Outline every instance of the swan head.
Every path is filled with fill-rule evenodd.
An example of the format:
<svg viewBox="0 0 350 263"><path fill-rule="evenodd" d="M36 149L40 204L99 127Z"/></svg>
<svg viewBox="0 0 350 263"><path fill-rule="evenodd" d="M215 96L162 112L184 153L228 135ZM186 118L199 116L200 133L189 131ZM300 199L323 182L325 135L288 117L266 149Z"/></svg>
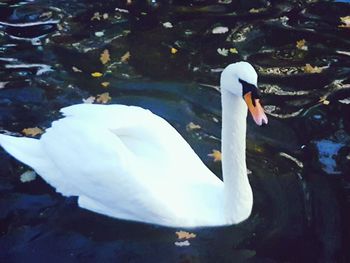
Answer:
<svg viewBox="0 0 350 263"><path fill-rule="evenodd" d="M240 62L232 63L225 68L221 74L220 85L222 90L225 90L229 92L233 95L240 97L245 101L252 116L256 124L260 126L269 122L263 108L260 103L260 93L258 88L257 83L258 76L255 70L251 64L247 62L242 61Z"/></svg>

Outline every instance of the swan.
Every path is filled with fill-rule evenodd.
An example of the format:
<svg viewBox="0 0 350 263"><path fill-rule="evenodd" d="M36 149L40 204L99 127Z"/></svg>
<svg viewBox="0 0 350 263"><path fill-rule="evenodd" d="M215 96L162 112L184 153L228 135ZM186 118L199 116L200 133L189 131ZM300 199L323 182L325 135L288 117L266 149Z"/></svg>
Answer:
<svg viewBox="0 0 350 263"><path fill-rule="evenodd" d="M253 200L252 190L248 181L245 156L246 142L246 127L247 107L250 111L257 125L267 124L268 120L260 103L257 85L257 74L252 65L243 61L228 65L222 72L220 81L222 104L222 159L223 181L213 174L204 164L185 140L167 121L148 110L137 106L81 104L66 107L60 110L64 117L53 122L51 127L38 139L0 135L0 144L10 154L21 162L31 167L58 192L65 196L77 196L79 207L116 218L173 227L197 227L220 226L236 224L248 218L252 210Z"/></svg>

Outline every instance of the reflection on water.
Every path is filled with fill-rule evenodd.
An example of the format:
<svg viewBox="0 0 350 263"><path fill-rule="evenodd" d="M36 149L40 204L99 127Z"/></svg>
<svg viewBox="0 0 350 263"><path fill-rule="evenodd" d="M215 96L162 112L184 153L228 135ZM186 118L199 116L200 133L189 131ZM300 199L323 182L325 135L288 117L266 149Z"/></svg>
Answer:
<svg viewBox="0 0 350 263"><path fill-rule="evenodd" d="M26 184L19 181L19 175L28 170L1 150L0 203L0 262L38 261L41 257L56 262L108 262L117 260L124 262L349 262L350 258L347 246L349 242L350 170L350 133L349 28L346 18L350 13L350 5L345 1L322 3L315 1L289 2L248 1L249 3L233 1L172 1L107 1L13 1L0 2L0 130L20 134L24 128L33 127L48 128L52 120L59 117L58 111L61 107L82 102L83 99L96 100L97 95L108 92L112 102L145 107L168 120L185 138L210 168L221 178L220 163L214 163L208 155L214 149L220 149L220 124L221 120L220 97L216 87L221 70L226 64L243 59L252 62L260 74L259 80L270 122L267 127L258 128L248 120L247 160L255 202L252 216L239 226L192 230L198 235L187 247L177 247L174 229L114 220L77 208L75 198L67 199L60 196L39 178ZM100 59L106 49L110 56Z"/></svg>

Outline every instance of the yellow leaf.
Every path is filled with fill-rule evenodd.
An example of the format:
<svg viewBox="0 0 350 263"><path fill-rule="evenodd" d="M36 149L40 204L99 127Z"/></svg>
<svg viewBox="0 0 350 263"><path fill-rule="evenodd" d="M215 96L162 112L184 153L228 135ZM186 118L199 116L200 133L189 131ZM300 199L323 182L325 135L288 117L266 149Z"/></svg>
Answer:
<svg viewBox="0 0 350 263"><path fill-rule="evenodd" d="M331 102L327 100L323 100L322 103L325 105L329 105L330 103Z"/></svg>
<svg viewBox="0 0 350 263"><path fill-rule="evenodd" d="M306 64L303 69L304 72L307 73L321 73L323 69L323 68L315 66L311 66L310 64Z"/></svg>
<svg viewBox="0 0 350 263"><path fill-rule="evenodd" d="M101 53L100 58L101 63L105 65L106 64L110 61L110 55L108 50L106 49Z"/></svg>
<svg viewBox="0 0 350 263"><path fill-rule="evenodd" d="M83 71L78 68L74 66L73 65L72 70L75 72L81 72Z"/></svg>
<svg viewBox="0 0 350 263"><path fill-rule="evenodd" d="M343 24L338 26L338 27L349 28L350 28L350 16L346 16L344 17L340 17L340 19Z"/></svg>
<svg viewBox="0 0 350 263"><path fill-rule="evenodd" d="M33 127L35 128L26 128L22 130L22 133L26 135L26 136L30 136L33 137L43 133L43 130L37 127Z"/></svg>
<svg viewBox="0 0 350 263"><path fill-rule="evenodd" d="M103 76L103 74L99 72L94 72L90 74L92 75L90 76L98 78L99 77Z"/></svg>
<svg viewBox="0 0 350 263"><path fill-rule="evenodd" d="M298 40L296 43L296 47L301 50L306 50L304 51L308 50L308 47L306 45L306 40L304 39L300 39L302 40Z"/></svg>
<svg viewBox="0 0 350 263"><path fill-rule="evenodd" d="M130 59L131 55L129 51L127 52L122 56L120 60L121 60L121 62L125 63L126 62Z"/></svg>
<svg viewBox="0 0 350 263"><path fill-rule="evenodd" d="M172 47L170 51L172 55L173 54L176 54L178 51L176 48Z"/></svg>
<svg viewBox="0 0 350 263"><path fill-rule="evenodd" d="M186 130L189 131L196 130L201 128L201 126L193 123L194 122L190 122L186 127Z"/></svg>
<svg viewBox="0 0 350 263"><path fill-rule="evenodd" d="M96 102L99 103L105 104L109 102L111 99L111 97L110 97L108 92L105 93L104 93L97 95L97 97Z"/></svg>
<svg viewBox="0 0 350 263"><path fill-rule="evenodd" d="M229 49L230 53L234 54L238 54L238 50L235 48L231 48Z"/></svg>
<svg viewBox="0 0 350 263"><path fill-rule="evenodd" d="M191 239L196 237L196 234L188 232L182 230L180 231L175 232L177 236L178 239Z"/></svg>
<svg viewBox="0 0 350 263"><path fill-rule="evenodd" d="M103 82L101 83L102 87L106 88L111 84L108 82Z"/></svg>
<svg viewBox="0 0 350 263"><path fill-rule="evenodd" d="M207 155L214 158L214 160L212 161L217 162L222 160L221 152L217 150L212 150L212 153Z"/></svg>

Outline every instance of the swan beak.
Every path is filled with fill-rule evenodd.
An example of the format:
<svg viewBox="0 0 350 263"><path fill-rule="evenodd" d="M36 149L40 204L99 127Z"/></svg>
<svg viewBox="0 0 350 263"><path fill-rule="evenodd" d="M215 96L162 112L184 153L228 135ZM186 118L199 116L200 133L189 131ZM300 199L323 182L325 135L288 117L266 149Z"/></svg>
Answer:
<svg viewBox="0 0 350 263"><path fill-rule="evenodd" d="M268 123L268 120L263 108L260 103L260 100L255 98L253 103L252 93L250 92L249 92L244 95L244 99L253 118L256 124L260 126Z"/></svg>

